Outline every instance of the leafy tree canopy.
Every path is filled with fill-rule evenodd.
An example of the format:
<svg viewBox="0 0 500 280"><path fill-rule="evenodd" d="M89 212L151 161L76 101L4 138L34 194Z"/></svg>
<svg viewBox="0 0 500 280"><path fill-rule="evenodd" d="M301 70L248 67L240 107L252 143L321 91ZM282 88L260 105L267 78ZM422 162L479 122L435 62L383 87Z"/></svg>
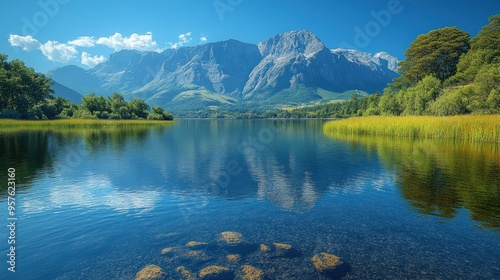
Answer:
<svg viewBox="0 0 500 280"><path fill-rule="evenodd" d="M29 68L20 60L7 61L8 57L4 54L0 54L0 110L15 111L20 114L23 115L27 114L30 108L45 100L54 97L50 94L54 92L51 88L53 82L43 74L35 72L33 68Z"/></svg>
<svg viewBox="0 0 500 280"><path fill-rule="evenodd" d="M455 27L448 27L430 31L429 33L418 36L412 43L405 53L406 59L400 62L398 72L401 73L401 77L397 78L392 86L393 88L398 89L410 87L415 85L426 76L433 76L443 81L456 73L457 65L461 55L467 52L469 48L469 41L470 37L468 33Z"/></svg>
<svg viewBox="0 0 500 280"><path fill-rule="evenodd" d="M490 64L497 64L497 67L500 67L500 14L489 17L489 24L483 27L479 33L470 42L470 49L460 60L457 66L457 75L450 80L447 84L466 84L472 82L483 66Z"/></svg>

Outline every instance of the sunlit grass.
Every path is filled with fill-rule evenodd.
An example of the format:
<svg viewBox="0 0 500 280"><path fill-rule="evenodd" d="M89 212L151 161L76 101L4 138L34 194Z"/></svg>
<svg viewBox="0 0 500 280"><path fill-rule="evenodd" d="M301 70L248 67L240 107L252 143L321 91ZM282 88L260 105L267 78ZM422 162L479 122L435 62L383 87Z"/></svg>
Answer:
<svg viewBox="0 0 500 280"><path fill-rule="evenodd" d="M28 130L32 129L36 130L51 129L67 129L90 128L111 128L147 126L167 125L173 123L170 121L142 120L107 120L85 119L74 119L52 120L39 120L35 121L31 120L20 120L0 119L0 131L24 130Z"/></svg>
<svg viewBox="0 0 500 280"><path fill-rule="evenodd" d="M325 124L323 129L326 134L335 134L337 133L355 135L389 135L416 138L447 138L459 140L472 141L500 142L500 115L462 115L460 116L443 117L423 116L380 117L362 117L331 121Z"/></svg>

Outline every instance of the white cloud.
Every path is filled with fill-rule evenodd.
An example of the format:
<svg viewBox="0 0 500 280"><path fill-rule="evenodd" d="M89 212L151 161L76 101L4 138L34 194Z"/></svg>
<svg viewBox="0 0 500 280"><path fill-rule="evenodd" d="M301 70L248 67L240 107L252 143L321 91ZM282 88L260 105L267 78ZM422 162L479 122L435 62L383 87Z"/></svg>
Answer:
<svg viewBox="0 0 500 280"><path fill-rule="evenodd" d="M200 39L200 43L206 43L208 40L206 36L201 36Z"/></svg>
<svg viewBox="0 0 500 280"><path fill-rule="evenodd" d="M178 37L180 41L180 42L185 43L189 43L187 42L191 41L191 36L192 32L188 32L184 34L180 34Z"/></svg>
<svg viewBox="0 0 500 280"><path fill-rule="evenodd" d="M188 32L186 33L178 35L179 41L175 43L169 43L172 49L177 49L181 47L186 44L187 44L192 40L191 36L192 32Z"/></svg>
<svg viewBox="0 0 500 280"><path fill-rule="evenodd" d="M49 60L54 61L65 63L75 58L78 52L74 46L61 43L57 41L48 41L40 46L40 49L42 52Z"/></svg>
<svg viewBox="0 0 500 280"><path fill-rule="evenodd" d="M125 49L131 49L141 51L161 51L157 43L152 39L153 33L149 32L143 35L140 35L136 33L133 34L129 37L123 37L121 33L116 33L109 37L102 37L98 39L96 43L100 45L104 45L114 49L115 51L119 51Z"/></svg>
<svg viewBox="0 0 500 280"><path fill-rule="evenodd" d="M40 42L32 37L33 36L21 36L13 34L11 34L8 40L11 45L12 46L17 47L21 47L25 51L31 51L36 49L40 46Z"/></svg>
<svg viewBox="0 0 500 280"><path fill-rule="evenodd" d="M94 47L95 45L95 38L93 37L85 36L81 36L74 40L68 42L69 45L72 45L80 47Z"/></svg>
<svg viewBox="0 0 500 280"><path fill-rule="evenodd" d="M91 67L91 68L105 61L106 60L104 56L103 55L99 56L92 56L86 52L82 52L81 57L81 63L84 65Z"/></svg>

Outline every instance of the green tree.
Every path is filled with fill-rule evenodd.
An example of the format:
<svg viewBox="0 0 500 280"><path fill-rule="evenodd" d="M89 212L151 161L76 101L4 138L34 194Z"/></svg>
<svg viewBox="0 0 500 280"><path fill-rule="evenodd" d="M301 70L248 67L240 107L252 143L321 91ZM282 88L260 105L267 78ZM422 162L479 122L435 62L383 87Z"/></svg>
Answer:
<svg viewBox="0 0 500 280"><path fill-rule="evenodd" d="M113 119L128 119L132 118L128 110L128 105L124 98L124 96L116 92L109 96L107 102L111 112L112 113L108 116Z"/></svg>
<svg viewBox="0 0 500 280"><path fill-rule="evenodd" d="M442 93L442 86L440 80L432 76L426 76L424 79L417 83L417 85L413 87L407 89L402 95L403 102L402 107L404 108L402 114L405 115L423 115L427 113L427 109L431 103L435 101Z"/></svg>
<svg viewBox="0 0 500 280"><path fill-rule="evenodd" d="M155 106L151 108L152 112L147 116L147 119L152 120L173 120L173 116L169 113L164 111L164 109L160 106Z"/></svg>
<svg viewBox="0 0 500 280"><path fill-rule="evenodd" d="M402 75L395 80L391 87L395 89L407 88L415 85L426 76L431 75L443 81L456 73L457 66L460 56L468 51L470 34L455 27L447 27L441 29L433 30L426 34L420 35L415 39L405 53L406 59L400 62L398 72Z"/></svg>
<svg viewBox="0 0 500 280"><path fill-rule="evenodd" d="M492 89L487 99L487 103L489 107L489 112L493 114L500 114L500 91L496 89Z"/></svg>
<svg viewBox="0 0 500 280"><path fill-rule="evenodd" d="M95 113L97 112L101 112L108 111L108 105L105 98L102 96L97 96L93 93L89 93L91 94L86 94L82 99L82 108L86 109L93 115L97 114Z"/></svg>
<svg viewBox="0 0 500 280"><path fill-rule="evenodd" d="M351 98L347 104L346 105L346 114L349 115L356 115L359 108L359 104L360 102L359 97L357 93L353 93L355 94L352 94Z"/></svg>
<svg viewBox="0 0 500 280"><path fill-rule="evenodd" d="M457 75L450 80L449 84L464 84L472 82L483 66L489 64L496 64L500 63L500 14L489 17L489 24L483 27L480 31L470 42L470 49L466 54L462 56L457 66Z"/></svg>
<svg viewBox="0 0 500 280"><path fill-rule="evenodd" d="M137 99L134 99L128 103L129 110L133 118L139 118L146 119L149 113L148 110L149 110L149 106L146 102L141 99L135 98Z"/></svg>
<svg viewBox="0 0 500 280"><path fill-rule="evenodd" d="M500 90L500 63L495 64L488 64L483 66L476 76L473 83L466 86L468 90L463 94L467 101L466 104L469 112L479 114L487 114L495 112L499 109L496 105L496 97L495 97Z"/></svg>
<svg viewBox="0 0 500 280"><path fill-rule="evenodd" d="M65 108L70 108L70 103L65 99L59 96L56 98L49 99L39 105L40 109L43 114L42 118L53 119L58 118L59 116Z"/></svg>
<svg viewBox="0 0 500 280"><path fill-rule="evenodd" d="M386 89L380 99L379 104L379 111L381 115L390 116L398 116L401 114L402 110L400 99L398 95L401 95L401 93L397 94L393 93L391 93L389 89Z"/></svg>
<svg viewBox="0 0 500 280"><path fill-rule="evenodd" d="M463 101L463 97L461 89L448 89L443 95L434 102L430 104L428 110L429 114L433 115L442 116L448 116L466 114L467 110L466 106Z"/></svg>
<svg viewBox="0 0 500 280"><path fill-rule="evenodd" d="M8 57L6 55L0 54L0 110L12 110L17 112L25 117L29 110L39 103L43 102L50 97L53 92L51 88L53 82L43 74L35 72L33 68L28 68L21 60L14 60L10 62L7 62Z"/></svg>

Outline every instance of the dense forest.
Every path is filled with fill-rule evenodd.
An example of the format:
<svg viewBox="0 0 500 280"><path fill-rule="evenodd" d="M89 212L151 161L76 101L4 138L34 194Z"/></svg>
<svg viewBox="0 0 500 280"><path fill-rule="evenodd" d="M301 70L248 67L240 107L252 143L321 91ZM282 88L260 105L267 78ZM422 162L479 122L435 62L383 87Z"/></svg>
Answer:
<svg viewBox="0 0 500 280"><path fill-rule="evenodd" d="M40 73L35 72L33 68L26 67L23 62L19 60L7 61L8 57L0 53L0 118L19 119L33 119L37 120L46 119L74 118L97 119L138 119L161 120L172 120L173 116L169 113L164 111L163 107L157 106L151 108L142 99L134 99L128 102L124 100L124 96L118 93L113 93L110 97L97 96L90 94L85 95L82 99L82 104L78 105L70 102L61 97L54 97L51 87L53 83L51 79Z"/></svg>

